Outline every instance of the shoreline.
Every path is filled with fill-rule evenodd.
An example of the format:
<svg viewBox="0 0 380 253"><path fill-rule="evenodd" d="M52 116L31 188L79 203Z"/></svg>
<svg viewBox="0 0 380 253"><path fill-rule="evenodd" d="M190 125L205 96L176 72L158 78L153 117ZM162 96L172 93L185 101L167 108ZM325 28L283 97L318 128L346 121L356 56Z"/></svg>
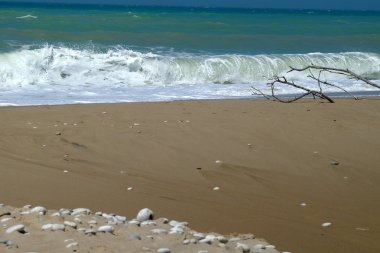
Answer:
<svg viewBox="0 0 380 253"><path fill-rule="evenodd" d="M380 142L378 132L380 104L378 97L363 100L338 99L336 104L307 100L288 105L259 99L241 100L205 100L162 102L136 102L130 103L0 107L0 142L1 202L15 206L40 204L50 209L84 206L94 210L106 207L104 212L116 212L130 217L143 207L149 206L161 216L166 215L179 220L186 220L197 230L224 233L252 233L264 238L279 248L293 252L316 252L353 253L361 250L367 253L377 252L380 248L378 237L380 224L376 215L380 210L377 200L380 190L376 183L380 178L377 166L380 162L377 152ZM325 222L332 222L332 227L320 227Z"/></svg>

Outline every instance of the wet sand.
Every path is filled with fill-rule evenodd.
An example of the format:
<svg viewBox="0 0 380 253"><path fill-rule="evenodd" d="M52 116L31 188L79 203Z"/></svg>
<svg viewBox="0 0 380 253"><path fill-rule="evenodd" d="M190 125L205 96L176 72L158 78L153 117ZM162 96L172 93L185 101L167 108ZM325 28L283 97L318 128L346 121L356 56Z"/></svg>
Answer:
<svg viewBox="0 0 380 253"><path fill-rule="evenodd" d="M276 246L280 251L320 253L355 253L360 252L371 253L380 252L380 133L380 102L377 98L358 101L339 99L334 105L307 100L291 104L282 104L268 101L252 100L204 101L50 106L20 107L0 107L0 203L19 207L27 204L42 205L50 209L84 207L134 217L141 208L148 207L156 211L157 217L166 217L189 222L191 228L204 232L233 233L252 233ZM321 227L324 222L332 222L330 227Z"/></svg>

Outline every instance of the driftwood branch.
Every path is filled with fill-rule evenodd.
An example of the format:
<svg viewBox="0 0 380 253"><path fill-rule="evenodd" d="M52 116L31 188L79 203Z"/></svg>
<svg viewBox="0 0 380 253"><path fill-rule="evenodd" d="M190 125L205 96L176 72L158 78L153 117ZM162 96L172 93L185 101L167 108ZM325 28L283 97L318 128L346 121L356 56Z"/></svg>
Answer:
<svg viewBox="0 0 380 253"><path fill-rule="evenodd" d="M285 76L275 76L271 78L267 84L271 92L270 94L266 94L260 90L252 86L253 94L262 96L267 99L277 101L284 103L289 103L294 102L298 100L307 96L311 96L315 99L317 98L321 99L326 100L331 103L334 103L334 100L329 96L324 93L323 88L327 86L336 88L347 94L349 96L357 100L358 98L349 92L338 84L332 83L326 80L321 80L321 75L324 73L328 73L342 75L346 76L347 78L357 80L376 88L380 89L380 85L373 82L353 72L348 69L343 69L327 67L320 66L314 65L309 65L302 68L288 67L291 69L286 73L295 72L299 72L308 71L309 73L307 77L317 82L318 90L310 89L298 84L293 81L289 81ZM297 95L293 98L283 98L277 95L276 94L276 86L281 84L293 87L300 91L299 95ZM314 75L313 70L318 72L318 75Z"/></svg>

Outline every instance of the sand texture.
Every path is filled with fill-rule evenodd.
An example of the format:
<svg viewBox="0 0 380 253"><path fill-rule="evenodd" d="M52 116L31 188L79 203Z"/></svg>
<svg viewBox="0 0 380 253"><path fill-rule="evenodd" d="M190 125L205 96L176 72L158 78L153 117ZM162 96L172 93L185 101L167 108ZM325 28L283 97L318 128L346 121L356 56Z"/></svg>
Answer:
<svg viewBox="0 0 380 253"><path fill-rule="evenodd" d="M192 229L206 233L216 232L227 235L251 233L270 242L280 251L307 253L379 253L380 247L380 99L370 99L357 101L339 99L335 105L306 100L291 104L254 100L204 101L82 105L21 107L0 107L0 202L10 206L41 205L49 209L86 207L92 210L120 214L132 219L140 209L147 207L155 211L156 216L188 222ZM103 234L101 241L111 235Z"/></svg>

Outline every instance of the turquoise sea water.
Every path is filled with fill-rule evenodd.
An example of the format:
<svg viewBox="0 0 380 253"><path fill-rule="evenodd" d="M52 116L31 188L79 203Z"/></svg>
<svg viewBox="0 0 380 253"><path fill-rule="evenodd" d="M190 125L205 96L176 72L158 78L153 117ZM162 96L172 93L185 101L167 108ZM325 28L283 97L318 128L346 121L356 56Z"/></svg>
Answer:
<svg viewBox="0 0 380 253"><path fill-rule="evenodd" d="M266 79L274 75L285 73L289 65L303 66L311 63L351 69L374 80L380 80L380 12L360 11L264 10L147 7L22 4L10 4L0 3L0 104L46 104L92 102L147 101L185 99L246 97L251 95L251 85L265 88ZM371 90L349 80L338 79L351 91ZM279 93L291 93L295 91L285 87ZM305 77L296 75L293 79L307 82Z"/></svg>

